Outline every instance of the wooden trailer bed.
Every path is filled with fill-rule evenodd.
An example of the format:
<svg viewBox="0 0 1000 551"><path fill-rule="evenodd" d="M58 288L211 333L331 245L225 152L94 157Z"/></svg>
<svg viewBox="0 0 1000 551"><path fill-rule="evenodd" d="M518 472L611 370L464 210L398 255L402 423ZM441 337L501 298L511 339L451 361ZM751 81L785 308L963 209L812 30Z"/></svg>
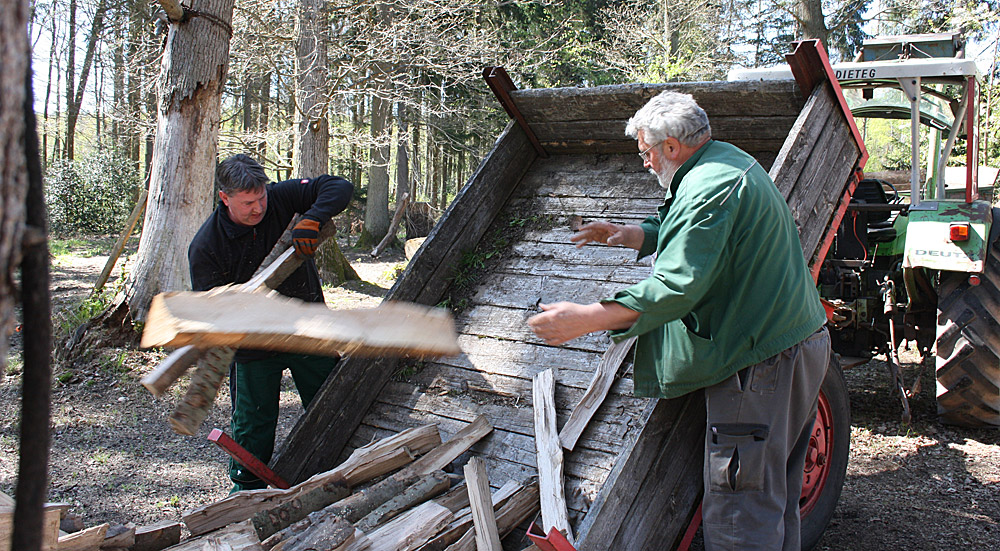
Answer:
<svg viewBox="0 0 1000 551"><path fill-rule="evenodd" d="M665 89L691 93L708 112L715 139L729 141L753 154L775 177L801 224L805 256L813 258L843 196L860 151L828 81L806 95L794 81L694 83L512 91L510 95L544 152L541 156L522 127L512 122L410 263L386 299L436 304L446 298L455 309L463 355L426 362L346 358L287 439L272 467L291 482L332 466L355 448L388 434L425 423L437 423L445 439L483 413L496 429L469 452L485 458L492 487L536 475L531 376L550 367L555 370L557 415L560 427L585 390L610 341L606 335L590 335L555 348L536 339L524 322L542 301L594 302L647 276L650 259L636 260L634 251L597 245L576 249L569 241L571 216L634 224L654 212L664 196L654 177L643 168L633 139L624 136L625 120L654 95ZM574 450L565 454L566 496L579 549L650 549L671 547L687 525L699 501L704 409L700 392L670 401L633 398L630 358Z"/></svg>

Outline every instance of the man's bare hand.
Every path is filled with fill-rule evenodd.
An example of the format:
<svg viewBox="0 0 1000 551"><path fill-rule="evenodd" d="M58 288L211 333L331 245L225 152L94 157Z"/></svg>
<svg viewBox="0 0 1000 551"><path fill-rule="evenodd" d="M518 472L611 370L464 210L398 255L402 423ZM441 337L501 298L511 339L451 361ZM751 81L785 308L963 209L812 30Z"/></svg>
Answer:
<svg viewBox="0 0 1000 551"><path fill-rule="evenodd" d="M591 242L596 242L614 246L623 246L637 250L641 248L644 237L644 233L639 225L621 225L603 221L596 221L583 225L578 231L569 238L579 248Z"/></svg>
<svg viewBox="0 0 1000 551"><path fill-rule="evenodd" d="M639 313L615 303L596 303L584 305L564 301L551 304L539 304L543 312L528 319L527 323L537 336L550 345L559 345L586 334L597 331L628 328L638 319Z"/></svg>

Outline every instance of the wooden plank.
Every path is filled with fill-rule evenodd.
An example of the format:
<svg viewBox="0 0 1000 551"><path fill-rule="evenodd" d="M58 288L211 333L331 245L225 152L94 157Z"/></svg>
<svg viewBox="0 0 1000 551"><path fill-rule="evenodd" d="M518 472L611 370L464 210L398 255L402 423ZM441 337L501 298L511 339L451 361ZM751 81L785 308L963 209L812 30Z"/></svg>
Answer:
<svg viewBox="0 0 1000 551"><path fill-rule="evenodd" d="M704 446L704 394L699 391L673 400L650 400L645 412L641 431L626 441L615 467L578 529L579 535L578 550L585 551L614 549L674 548L662 539L664 535L681 534L686 526L683 518L691 513L700 501L702 458ZM619 542L632 531L638 531L637 539L659 536L660 540L650 539L649 548L642 545L618 547ZM648 515L654 515L658 520L654 521Z"/></svg>
<svg viewBox="0 0 1000 551"><path fill-rule="evenodd" d="M831 99L832 94L827 86L819 86L813 91L788 134L788 138L783 145L770 169L769 174L783 196L787 201L807 162L814 149L815 142L830 116L834 111L834 103Z"/></svg>
<svg viewBox="0 0 1000 551"><path fill-rule="evenodd" d="M433 502L427 502L407 512L367 535L371 551L413 551L428 541L448 525L453 518L453 514L446 508Z"/></svg>
<svg viewBox="0 0 1000 551"><path fill-rule="evenodd" d="M181 543L170 548L170 551L265 551L258 538L250 521L234 523L212 532L188 539Z"/></svg>
<svg viewBox="0 0 1000 551"><path fill-rule="evenodd" d="M46 503L44 507L42 526L42 538L41 547L43 551L55 550L58 544L60 519L67 506L66 504L52 504ZM0 551L10 551L11 539L13 534L14 504L10 505L0 505Z"/></svg>
<svg viewBox="0 0 1000 551"><path fill-rule="evenodd" d="M484 459L490 472L498 479L522 479L537 473L536 457L537 451L534 447L534 438L495 428L493 433L470 450ZM566 492L569 508L576 512L586 512L609 474L617 455L583 449L579 445L576 450L565 458ZM434 420L440 423L442 427L461 422L436 415L432 412L407 410L397 407L378 404L373 408L381 411L388 407L401 415L380 416L372 421L391 427L400 426L417 421L422 422ZM637 431L640 427L636 425L629 429Z"/></svg>
<svg viewBox="0 0 1000 551"><path fill-rule="evenodd" d="M149 311L141 345L145 347L194 345L201 348L220 347L246 348L327 355L345 354L360 355L412 354L417 356L461 353L454 340L455 332L450 313L443 309L399 302L384 303L376 308L348 310L331 310L323 303L309 303L280 296L215 290L206 292L179 292L163 293L155 297Z"/></svg>
<svg viewBox="0 0 1000 551"><path fill-rule="evenodd" d="M57 549L60 551L97 551L101 546L104 541L107 531L110 526L108 522L73 533L58 537Z"/></svg>
<svg viewBox="0 0 1000 551"><path fill-rule="evenodd" d="M181 523L170 520L164 520L151 525L137 527L135 533L135 543L131 551L159 551L176 544L180 541L181 533Z"/></svg>
<svg viewBox="0 0 1000 551"><path fill-rule="evenodd" d="M535 439L538 456L538 467L543 531L547 534L551 527L564 532L571 543L574 539L568 517L563 476L563 453L559 442L554 403L555 379L553 372L550 368L535 375L533 382L533 404L535 424Z"/></svg>
<svg viewBox="0 0 1000 551"><path fill-rule="evenodd" d="M710 118L731 115L757 116L784 115L798 112L804 101L794 80L779 81L706 82L655 84L630 84L581 88L553 88L516 90L511 95L517 106L530 124L539 121L629 119L654 96L665 90L671 90L692 95L708 114Z"/></svg>
<svg viewBox="0 0 1000 551"><path fill-rule="evenodd" d="M632 145L633 149L637 148L635 139L624 134L627 118L616 120L540 121L531 125L541 143L564 143L596 141L601 142L623 141ZM796 119L796 112L790 111L783 115L768 117L757 117L741 115L721 116L709 116L713 138L729 142L756 140L783 142Z"/></svg>
<svg viewBox="0 0 1000 551"><path fill-rule="evenodd" d="M848 139L842 142L842 147L827 171L828 180L821 184L822 192L812 210L814 217L816 221L805 228L801 236L804 250L808 250L807 262L811 262L827 229L852 172L860 155L860 151L853 139Z"/></svg>
<svg viewBox="0 0 1000 551"><path fill-rule="evenodd" d="M134 546L136 526L131 523L123 525L113 523L106 532L104 541L101 545L101 548L106 549L130 548Z"/></svg>
<svg viewBox="0 0 1000 551"><path fill-rule="evenodd" d="M435 425L422 425L405 429L355 450L348 459L332 470L318 474L287 490L269 489L236 492L221 500L184 513L183 520L192 535L198 535L238 521L249 519L256 513L276 507L309 491L327 484L346 484L353 487L364 483L405 465L414 460L416 455L425 453L441 443L440 435Z"/></svg>
<svg viewBox="0 0 1000 551"><path fill-rule="evenodd" d="M569 451L573 450L581 434L604 400L613 383L617 372L625 356L631 348L635 341L636 337L631 337L622 341L613 343L603 357L586 392L572 412L559 434L559 438L561 446Z"/></svg>
<svg viewBox="0 0 1000 551"><path fill-rule="evenodd" d="M502 551L496 520L489 489L489 483L485 465L482 459L478 457L473 457L464 468L475 534L476 546L479 551Z"/></svg>
<svg viewBox="0 0 1000 551"><path fill-rule="evenodd" d="M560 141L541 142L546 151L554 155L570 155L583 154L587 155L600 154L618 154L637 153L636 142L632 141L589 140L585 141ZM738 147L761 161L762 166L769 167L784 142L780 139L767 140L745 139L724 140Z"/></svg>
<svg viewBox="0 0 1000 551"><path fill-rule="evenodd" d="M424 304L437 304L444 291L445 282L455 268L457 258L479 241L537 155L522 130L509 124L489 155L458 195L388 294L386 299L412 301ZM316 403L298 421L272 463L272 469L288 481L297 481L324 469L340 454L384 384L395 371L396 360L387 358L368 360L352 357L343 361L340 368L327 381L314 399ZM364 393L355 392L360 388L367 389Z"/></svg>

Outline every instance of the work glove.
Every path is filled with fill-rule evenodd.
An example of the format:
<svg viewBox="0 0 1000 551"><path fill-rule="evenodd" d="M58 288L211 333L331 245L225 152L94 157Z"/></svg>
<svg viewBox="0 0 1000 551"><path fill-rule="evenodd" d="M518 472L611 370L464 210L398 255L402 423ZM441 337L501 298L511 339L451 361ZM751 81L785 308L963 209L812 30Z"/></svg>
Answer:
<svg viewBox="0 0 1000 551"><path fill-rule="evenodd" d="M297 253L306 257L312 257L315 253L318 246L318 241L320 226L320 222L315 219L307 217L303 217L303 219L294 226L292 232L293 243Z"/></svg>

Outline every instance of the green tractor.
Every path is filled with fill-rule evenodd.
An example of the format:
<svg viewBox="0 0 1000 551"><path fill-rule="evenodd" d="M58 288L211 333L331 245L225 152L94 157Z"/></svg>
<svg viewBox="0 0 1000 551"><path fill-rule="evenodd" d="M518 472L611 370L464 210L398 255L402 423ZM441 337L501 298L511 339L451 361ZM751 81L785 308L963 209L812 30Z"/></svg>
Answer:
<svg viewBox="0 0 1000 551"><path fill-rule="evenodd" d="M835 365L822 388L813 444L807 461L802 498L802 549L816 545L833 513L846 473L850 428L849 406L841 369L863 364L877 354L885 354L901 404L904 423L910 420L908 397L920 390L904 384L896 352L903 340L916 343L922 354L935 350L938 412L944 423L976 427L1000 427L1000 223L1000 210L991 206L992 180L979 186L977 106L979 75L974 61L964 59L964 42L959 32L877 38L865 42L857 60L832 67L858 125L876 124L875 119L909 120L909 179L867 177L858 183L819 273L818 283L828 311ZM733 70L729 80L790 79L789 68ZM963 166L946 167L952 159L964 156Z"/></svg>
<svg viewBox="0 0 1000 551"><path fill-rule="evenodd" d="M895 352L902 339L916 342L921 351L935 350L938 412L944 423L977 427L1000 427L1000 254L996 245L998 227L994 229L995 208L981 196L992 196L992 183L980 191L978 163L977 86L979 76L975 63L962 57L964 43L958 33L880 38L865 42L859 61L833 67L855 118L910 120L910 176L908 184L896 185L874 177L860 182L819 277L823 294L835 307L832 325L835 350L844 358L870 359L874 353L885 353L903 409L904 421L909 421L908 390L902 380ZM951 158L964 154L964 166L946 168ZM945 177L958 172L962 178Z"/></svg>

